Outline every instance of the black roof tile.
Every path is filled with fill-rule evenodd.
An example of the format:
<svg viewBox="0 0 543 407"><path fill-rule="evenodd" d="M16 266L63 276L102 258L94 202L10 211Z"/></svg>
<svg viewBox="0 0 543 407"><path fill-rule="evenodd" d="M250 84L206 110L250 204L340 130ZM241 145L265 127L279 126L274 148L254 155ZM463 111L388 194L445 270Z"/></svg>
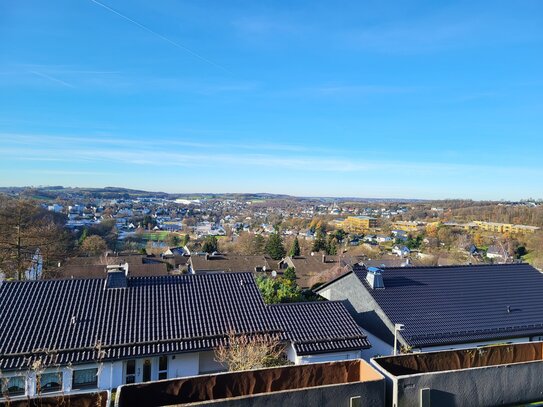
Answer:
<svg viewBox="0 0 543 407"><path fill-rule="evenodd" d="M401 335L411 346L420 347L530 336L543 335L543 302L540 297L543 290L543 274L528 264L505 264L501 265L475 265L432 267L388 268L382 269L382 273L385 289L371 290L366 281L366 268L356 267L353 271L392 322L406 325Z"/></svg>
<svg viewBox="0 0 543 407"><path fill-rule="evenodd" d="M300 351L306 354L363 347L362 334L353 335L353 319L345 320L346 311L336 308L342 304L329 306L322 304L313 305L309 303L280 306L266 306L257 288L252 273L234 273L143 277L127 277L126 287L108 288L104 279L77 279L5 282L0 287L0 371L27 367L38 358L45 364L85 363L99 360L106 360L209 350L226 341L227 335L231 330L239 334L280 333L285 340L291 337L300 342ZM328 340L328 336L338 340L333 344L321 344L321 340ZM283 314L280 310L295 310L294 316ZM318 317L321 325L329 328L314 329ZM341 325L333 326L328 320L341 321Z"/></svg>
<svg viewBox="0 0 543 407"><path fill-rule="evenodd" d="M341 302L330 301L326 302L279 304L269 306L271 312L279 325L284 327L288 338L293 344L298 355L334 352L357 349L357 350L370 348L371 346L363 330L357 325Z"/></svg>
<svg viewBox="0 0 543 407"><path fill-rule="evenodd" d="M106 355L131 355L148 353L152 347L170 347L174 351L180 351L210 349L232 329L237 333L277 332L281 330L270 316L250 273L232 273L226 274L191 276L136 277L127 279L128 288L107 289L103 279L44 280L40 281L6 282L0 287L0 369L14 364L7 359L13 358L17 359L41 352L68 355L86 360L94 354L96 345L100 344Z"/></svg>

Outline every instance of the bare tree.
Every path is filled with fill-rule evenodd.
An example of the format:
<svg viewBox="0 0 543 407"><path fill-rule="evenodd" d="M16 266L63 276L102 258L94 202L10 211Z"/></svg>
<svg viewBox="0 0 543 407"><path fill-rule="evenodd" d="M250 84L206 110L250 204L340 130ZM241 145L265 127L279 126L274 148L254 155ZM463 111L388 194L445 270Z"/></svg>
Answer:
<svg viewBox="0 0 543 407"><path fill-rule="evenodd" d="M91 235L84 240L81 246L81 251L89 255L99 255L104 253L107 249L107 245L104 239L97 235Z"/></svg>
<svg viewBox="0 0 543 407"><path fill-rule="evenodd" d="M264 334L246 335L237 335L231 330L228 335L228 339L227 344L221 345L215 349L215 360L228 368L229 371L238 371L285 365L290 364L285 355L285 345L281 343L279 335Z"/></svg>
<svg viewBox="0 0 543 407"><path fill-rule="evenodd" d="M33 201L4 197L0 196L0 269L9 277L24 279L26 270L30 267L38 249L42 260L42 267L44 272L57 266L58 262L66 257L70 248L70 241L68 232L64 228L65 218L61 215L49 212Z"/></svg>

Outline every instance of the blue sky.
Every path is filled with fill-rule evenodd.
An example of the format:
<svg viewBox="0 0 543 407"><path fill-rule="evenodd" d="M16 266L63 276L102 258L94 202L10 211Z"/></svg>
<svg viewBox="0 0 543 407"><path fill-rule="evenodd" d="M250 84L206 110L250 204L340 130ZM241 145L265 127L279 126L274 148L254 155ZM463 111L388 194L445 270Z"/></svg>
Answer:
<svg viewBox="0 0 543 407"><path fill-rule="evenodd" d="M543 198L543 1L441 1L179 1L5 0L0 5L0 185L120 186L170 192L267 192L309 196L505 199Z"/></svg>

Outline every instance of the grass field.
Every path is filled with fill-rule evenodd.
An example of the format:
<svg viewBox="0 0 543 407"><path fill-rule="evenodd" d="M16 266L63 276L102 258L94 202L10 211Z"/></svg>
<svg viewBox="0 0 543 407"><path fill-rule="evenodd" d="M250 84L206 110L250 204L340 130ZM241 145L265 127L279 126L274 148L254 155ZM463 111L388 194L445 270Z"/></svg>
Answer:
<svg viewBox="0 0 543 407"><path fill-rule="evenodd" d="M159 231L157 232L147 232L143 233L142 238L146 240L157 241L164 241L171 232L165 231Z"/></svg>

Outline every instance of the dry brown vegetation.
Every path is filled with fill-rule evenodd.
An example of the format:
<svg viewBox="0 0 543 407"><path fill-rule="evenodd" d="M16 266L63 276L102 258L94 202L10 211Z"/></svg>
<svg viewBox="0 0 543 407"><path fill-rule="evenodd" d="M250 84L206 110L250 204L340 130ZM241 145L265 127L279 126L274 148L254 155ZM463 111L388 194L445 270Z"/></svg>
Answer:
<svg viewBox="0 0 543 407"><path fill-rule="evenodd" d="M215 349L215 360L223 365L230 371L238 371L285 365L290 364L285 355L285 346L280 339L279 334L273 335L266 334L244 335L237 335L231 330L228 335L228 340L226 344L220 346Z"/></svg>

